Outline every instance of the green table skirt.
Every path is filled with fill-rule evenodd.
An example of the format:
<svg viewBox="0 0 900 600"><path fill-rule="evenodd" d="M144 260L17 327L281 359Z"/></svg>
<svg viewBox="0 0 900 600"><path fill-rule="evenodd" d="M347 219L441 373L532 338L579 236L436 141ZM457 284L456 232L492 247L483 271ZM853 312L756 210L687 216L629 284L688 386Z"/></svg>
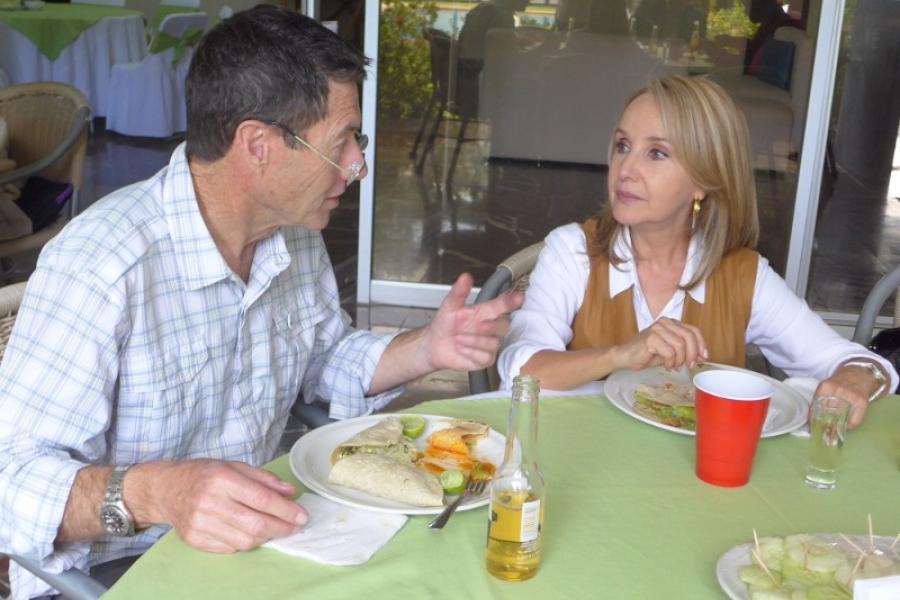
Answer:
<svg viewBox="0 0 900 600"><path fill-rule="evenodd" d="M30 39L48 59L55 60L64 49L75 41L81 33L106 17L139 16L143 14L139 11L103 5L79 4L55 4L47 3L39 10L0 11L0 22L18 31Z"/></svg>
<svg viewBox="0 0 900 600"><path fill-rule="evenodd" d="M442 532L425 527L431 517L413 517L365 566L332 568L263 548L227 556L192 550L171 531L143 556L104 598L142 599L215 598L220 599L345 598L536 598L723 599L715 574L716 561L727 549L751 539L753 527L763 536L805 532L865 533L867 515L871 513L877 534L895 536L900 529L900 397L887 397L874 404L863 426L847 437L838 489L828 491L813 490L803 483L808 440L788 435L761 440L750 483L737 489L718 488L699 481L694 474L694 438L645 425L616 409L604 397L542 397L539 435L540 461L547 487L543 563L536 578L522 583L503 583L485 571L486 508L458 513ZM425 403L410 411L482 419L504 432L509 400L450 400ZM286 456L272 462L270 470L295 483Z"/></svg>

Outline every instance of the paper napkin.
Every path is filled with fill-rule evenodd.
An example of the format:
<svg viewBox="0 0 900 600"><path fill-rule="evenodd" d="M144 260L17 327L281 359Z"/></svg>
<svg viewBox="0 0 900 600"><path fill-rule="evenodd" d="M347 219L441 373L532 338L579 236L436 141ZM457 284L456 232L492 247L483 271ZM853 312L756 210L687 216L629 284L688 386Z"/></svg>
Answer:
<svg viewBox="0 0 900 600"><path fill-rule="evenodd" d="M298 532L282 538L272 540L262 545L287 554L304 558L320 563L340 566L357 565L367 562L375 552L391 539L407 520L407 516L400 514L390 514L349 507L310 493L305 493L297 501L309 513L309 520Z"/></svg>
<svg viewBox="0 0 900 600"><path fill-rule="evenodd" d="M857 579L854 584L853 597L854 600L897 600L900 596L900 575L869 579Z"/></svg>

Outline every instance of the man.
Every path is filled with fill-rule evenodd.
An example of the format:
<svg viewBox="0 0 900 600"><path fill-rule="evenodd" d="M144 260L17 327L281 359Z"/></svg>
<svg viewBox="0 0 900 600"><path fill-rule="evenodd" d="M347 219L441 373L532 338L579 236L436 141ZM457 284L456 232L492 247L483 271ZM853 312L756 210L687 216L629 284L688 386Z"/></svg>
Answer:
<svg viewBox="0 0 900 600"><path fill-rule="evenodd" d="M188 129L186 143L175 150L168 166L152 178L117 191L84 213L45 248L28 286L0 372L0 552L29 556L49 570L90 567L97 578L115 577L103 562L121 571L119 560L141 553L171 526L190 546L215 553L245 550L296 530L306 522L306 512L289 498L294 488L258 467L272 458L295 397L330 400L332 417L344 418L369 413L388 404L403 382L439 368L476 369L491 363L508 325L505 315L521 303L520 294L467 308L471 277L460 276L428 327L393 337L352 330L339 306L335 281L320 233L347 186L366 174L357 87L367 60L342 40L306 17L273 6L261 6L228 19L208 33L195 52L187 81ZM49 592L48 586L12 565L13 597L24 598Z"/></svg>

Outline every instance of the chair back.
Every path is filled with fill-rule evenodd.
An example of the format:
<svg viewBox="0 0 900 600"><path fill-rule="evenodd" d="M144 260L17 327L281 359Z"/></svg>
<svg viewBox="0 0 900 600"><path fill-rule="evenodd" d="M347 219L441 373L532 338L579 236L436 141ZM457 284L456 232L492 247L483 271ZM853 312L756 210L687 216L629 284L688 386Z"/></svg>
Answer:
<svg viewBox="0 0 900 600"><path fill-rule="evenodd" d="M431 81L442 106L447 109L452 100L451 94L455 77L455 71L452 67L455 63L455 42L449 35L442 31L434 28L425 28L424 36L429 44L430 53Z"/></svg>
<svg viewBox="0 0 900 600"><path fill-rule="evenodd" d="M26 282L0 287L0 360L1 362L12 330L19 307L25 292Z"/></svg>
<svg viewBox="0 0 900 600"><path fill-rule="evenodd" d="M485 302L497 297L509 291L526 292L530 281L530 275L544 246L544 242L540 241L517 252L499 264L494 273L488 278L475 299L475 304ZM469 377L470 394L484 393L499 388L499 377L496 368L493 364L490 368L469 372Z"/></svg>
<svg viewBox="0 0 900 600"><path fill-rule="evenodd" d="M71 4L89 4L109 6L118 7L125 7L125 0L71 0Z"/></svg>
<svg viewBox="0 0 900 600"><path fill-rule="evenodd" d="M199 9L201 4L199 0L162 0L160 5L169 6L174 6L191 8L195 8Z"/></svg>
<svg viewBox="0 0 900 600"><path fill-rule="evenodd" d="M204 31L209 16L204 12L193 12L191 13L178 13L167 15L160 24L159 31L177 39L181 39L184 35L190 31Z"/></svg>
<svg viewBox="0 0 900 600"><path fill-rule="evenodd" d="M52 158L55 150L63 153L47 165L32 173L52 180L71 183L77 190L82 187L84 175L84 164L88 135L87 125L90 115L90 108L86 99L77 89L61 83L42 82L9 86L0 90L0 115L6 120L9 134L9 156L17 161L18 167L14 173L24 169L29 165ZM66 148L63 143L70 135L75 137L70 147Z"/></svg>
<svg viewBox="0 0 900 600"><path fill-rule="evenodd" d="M893 327L900 327L900 265L897 265L882 277L875 285L869 293L862 307L854 332L853 341L868 346L872 339L876 319L880 312L882 307L891 295L896 292L894 307Z"/></svg>

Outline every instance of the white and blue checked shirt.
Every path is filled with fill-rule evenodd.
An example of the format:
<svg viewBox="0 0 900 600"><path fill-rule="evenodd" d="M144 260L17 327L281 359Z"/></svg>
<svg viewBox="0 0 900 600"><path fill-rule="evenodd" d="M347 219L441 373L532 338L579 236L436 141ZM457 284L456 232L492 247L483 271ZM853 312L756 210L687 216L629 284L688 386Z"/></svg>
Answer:
<svg viewBox="0 0 900 600"><path fill-rule="evenodd" d="M70 544L55 551L54 542L76 471L88 464L118 464L206 457L241 461L258 466L272 459L296 396L329 400L331 417L342 418L366 414L386 405L399 390L372 397L364 396L390 337L353 330L340 306L332 269L320 233L299 228L283 229L257 244L250 276L246 284L227 267L201 217L182 144L166 167L152 178L112 193L71 223L44 250L28 285L0 370L0 551L40 559L47 570L82 568L146 550L167 528L158 525L134 537ZM48 586L13 563L11 569L13 597L24 598L48 592Z"/></svg>

